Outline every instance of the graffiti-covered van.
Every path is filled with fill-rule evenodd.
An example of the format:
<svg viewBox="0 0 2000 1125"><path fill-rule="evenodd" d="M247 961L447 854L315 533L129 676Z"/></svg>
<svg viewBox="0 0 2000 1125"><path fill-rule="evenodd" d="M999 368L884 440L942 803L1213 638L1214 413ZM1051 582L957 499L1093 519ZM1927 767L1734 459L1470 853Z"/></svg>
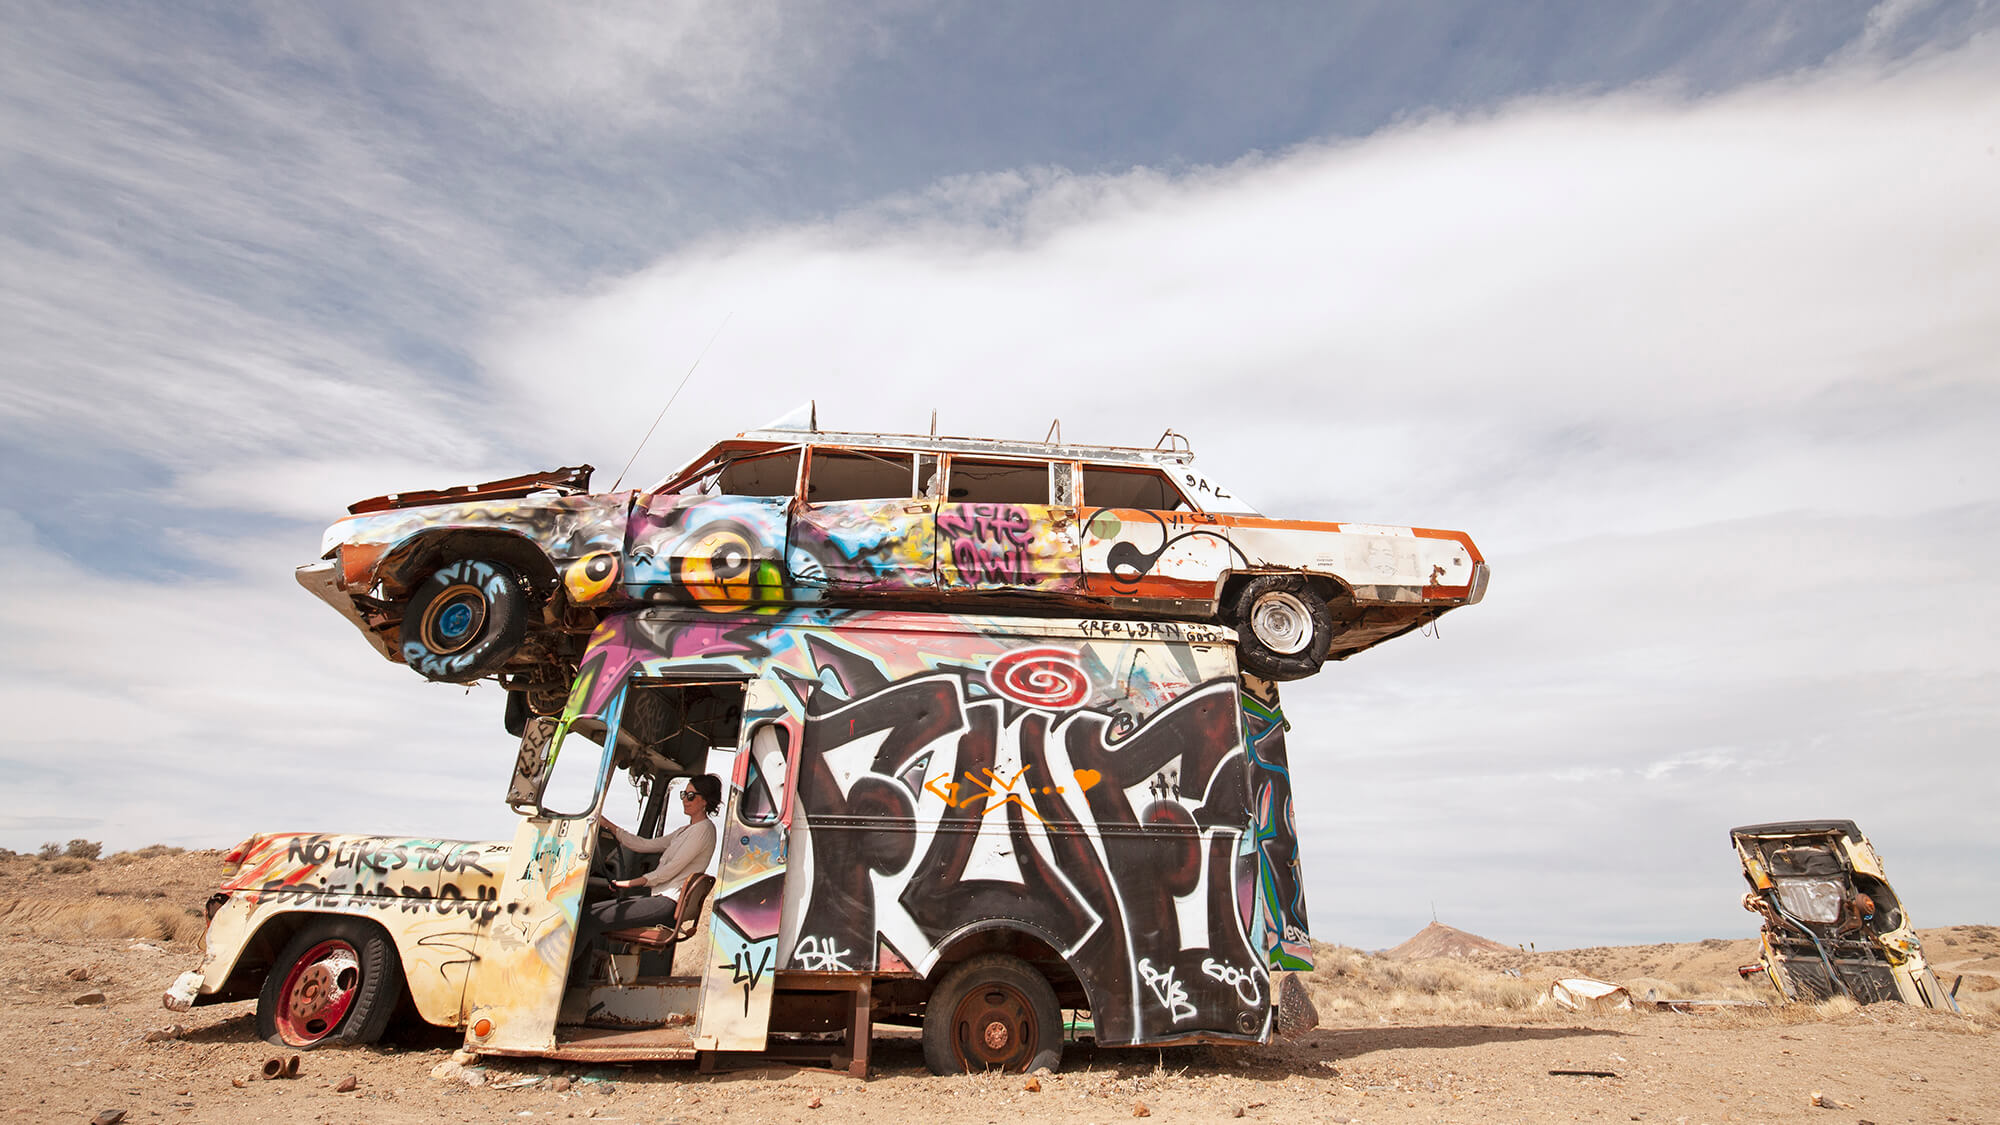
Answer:
<svg viewBox="0 0 2000 1125"><path fill-rule="evenodd" d="M1282 714L1275 685L1240 672L1235 634L1217 625L787 607L760 614L657 607L609 615L593 634L560 717L529 722L511 776L492 779L521 819L507 844L292 833L255 837L231 854L236 870L212 901L206 958L166 996L170 1007L257 996L260 1031L290 1047L372 1039L405 994L426 1021L463 1030L472 1051L582 1059L714 1058L836 1030L848 1064L863 1070L874 1021L922 1027L926 1060L937 1072L1057 1066L1064 1039L1080 1025L1104 1045L1263 1041L1272 1035L1276 974L1311 967ZM690 878L674 922L577 945L578 917L649 859L600 829L607 792L645 794L637 837L659 838L677 785L727 759L713 889ZM674 975L672 950L693 935L706 908L706 950L694 975Z"/></svg>
<svg viewBox="0 0 2000 1125"><path fill-rule="evenodd" d="M436 680L463 682L496 675L509 690L514 734L527 714L553 713L562 702L584 639L606 613L649 603L731 610L819 605L1156 618L1220 623L1240 631L1242 667L1266 680L1294 680L1481 599L1489 569L1468 534L1417 527L1266 518L1197 464L1185 442L1170 432L1155 449L798 429L751 430L717 444L674 474L646 489L591 493L589 465L453 489L388 495L359 502L323 536L320 561L299 570L299 581L357 625L382 654Z"/></svg>

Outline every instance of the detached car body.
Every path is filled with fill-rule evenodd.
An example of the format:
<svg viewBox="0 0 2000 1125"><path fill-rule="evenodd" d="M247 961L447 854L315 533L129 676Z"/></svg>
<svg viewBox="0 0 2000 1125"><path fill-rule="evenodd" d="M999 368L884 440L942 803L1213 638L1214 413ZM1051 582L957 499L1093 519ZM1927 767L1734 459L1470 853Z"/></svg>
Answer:
<svg viewBox="0 0 2000 1125"><path fill-rule="evenodd" d="M1759 824L1731 829L1731 838L1751 889L1742 904L1764 919L1760 962L1739 970L1745 977L1763 974L1787 1001L1817 1002L1844 995L1862 1003L1896 1000L1932 1008L1957 1011L1954 999L1943 989L1922 954L1920 942L1869 841L1850 819Z"/></svg>
<svg viewBox="0 0 2000 1125"><path fill-rule="evenodd" d="M1097 615L1211 621L1239 630L1245 670L1272 680L1296 679L1482 598L1489 570L1469 535L1427 528L1276 520L1261 516L1196 466L1191 451L767 428L738 434L649 489L592 494L587 466L458 489L380 497L358 503L323 538L320 562L300 569L299 581L358 625L380 652L432 679L461 682L496 674L542 715L558 708L584 639L606 613L651 603L767 611L813 604Z"/></svg>

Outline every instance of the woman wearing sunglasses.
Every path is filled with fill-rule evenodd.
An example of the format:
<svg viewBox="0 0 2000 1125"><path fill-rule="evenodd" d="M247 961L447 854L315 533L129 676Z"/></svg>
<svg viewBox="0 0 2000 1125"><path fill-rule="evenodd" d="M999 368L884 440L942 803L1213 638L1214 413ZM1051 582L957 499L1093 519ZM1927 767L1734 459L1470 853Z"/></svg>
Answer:
<svg viewBox="0 0 2000 1125"><path fill-rule="evenodd" d="M651 872L638 878L611 881L612 888L641 891L638 895L603 900L586 906L578 929L577 950L585 950L605 930L673 923L678 907L676 895L689 876L705 870L713 853L718 833L711 819L721 803L721 783L715 775L705 774L690 779L679 796L688 823L668 834L653 839L638 837L607 819L601 822L625 848L640 854L657 854L661 857Z"/></svg>

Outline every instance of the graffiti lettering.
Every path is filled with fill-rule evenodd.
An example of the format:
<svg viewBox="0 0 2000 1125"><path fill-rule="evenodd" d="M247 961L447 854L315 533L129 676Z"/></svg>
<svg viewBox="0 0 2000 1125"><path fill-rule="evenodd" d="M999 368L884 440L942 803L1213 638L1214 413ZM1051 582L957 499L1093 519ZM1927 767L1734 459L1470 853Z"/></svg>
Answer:
<svg viewBox="0 0 2000 1125"><path fill-rule="evenodd" d="M1261 980L1262 974L1254 970L1245 970L1218 962L1212 958L1205 958L1201 966L1204 974L1235 990L1239 998L1247 1005L1261 1005L1263 998Z"/></svg>
<svg viewBox="0 0 2000 1125"><path fill-rule="evenodd" d="M842 949L830 938L807 937L800 940L793 952L795 967L804 971L821 972L842 972L853 971L845 959L851 955L851 950Z"/></svg>
<svg viewBox="0 0 2000 1125"><path fill-rule="evenodd" d="M1097 637L1142 640L1185 641L1191 643L1216 643L1222 638L1220 628L1208 624L1159 621L1105 619L1091 619L1078 622L1080 630L1086 634Z"/></svg>
<svg viewBox="0 0 2000 1125"><path fill-rule="evenodd" d="M736 953L731 962L718 966L732 971L732 984L743 985L744 1015L748 1015L753 994L764 976L769 971L773 947L767 943L760 943L756 950L746 948Z"/></svg>
<svg viewBox="0 0 2000 1125"><path fill-rule="evenodd" d="M950 565L957 570L960 581L969 585L1027 585L1035 583L1035 539L1032 519L1020 506L1005 504L949 504L940 506L936 519L941 563L948 548Z"/></svg>
<svg viewBox="0 0 2000 1125"><path fill-rule="evenodd" d="M1181 983L1175 979L1175 968L1170 966L1163 971L1154 970L1149 958L1141 958L1138 967L1141 977L1161 1006L1167 1009L1174 1023L1183 1022L1197 1014L1195 1007L1188 1001L1187 992Z"/></svg>

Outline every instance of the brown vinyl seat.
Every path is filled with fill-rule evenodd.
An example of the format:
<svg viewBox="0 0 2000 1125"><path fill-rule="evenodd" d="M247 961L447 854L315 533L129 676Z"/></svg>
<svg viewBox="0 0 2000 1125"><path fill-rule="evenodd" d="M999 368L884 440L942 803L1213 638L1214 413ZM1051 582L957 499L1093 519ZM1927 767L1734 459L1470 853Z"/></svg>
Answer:
<svg viewBox="0 0 2000 1125"><path fill-rule="evenodd" d="M608 940L663 951L670 955L678 943L692 937L698 927L701 909L715 882L714 877L706 873L696 873L685 880L679 891L675 918L672 924L609 930L602 935Z"/></svg>

